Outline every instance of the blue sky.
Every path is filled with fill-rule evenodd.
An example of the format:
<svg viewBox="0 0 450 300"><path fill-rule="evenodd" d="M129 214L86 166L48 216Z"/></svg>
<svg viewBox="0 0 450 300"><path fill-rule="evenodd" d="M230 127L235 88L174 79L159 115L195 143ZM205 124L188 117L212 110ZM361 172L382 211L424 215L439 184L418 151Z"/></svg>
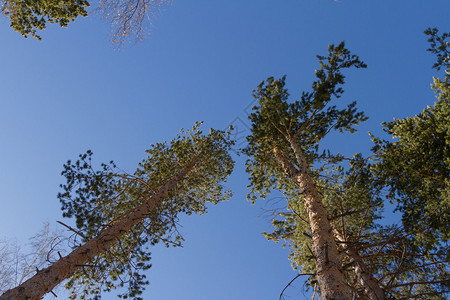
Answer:
<svg viewBox="0 0 450 300"><path fill-rule="evenodd" d="M11 29L6 18L0 19L1 90L0 101L0 237L25 242L39 230L45 221L52 223L62 219L56 195L63 180L60 174L64 162L91 148L98 162L114 160L121 168L132 172L151 143L172 139L181 128L190 128L195 121L204 120L206 128L225 128L234 121L243 131L238 138L244 137L248 107L252 101L251 91L266 77L287 75L287 86L293 98L311 86L317 64L316 54L326 54L327 45L345 40L348 48L368 63L368 69L349 72L342 103L358 100L358 105L370 117L357 134L328 137L326 147L351 156L354 152L368 152L371 144L367 131L381 135L381 122L413 115L435 101L430 86L432 76L439 76L431 67L435 58L426 52L428 45L423 31L430 26L449 32L450 1L446 0L426 1L418 0L378 1L356 0L258 0L236 1L176 0L154 19L150 36L142 42L115 51L110 41L108 24L99 17L94 16L78 20L66 29L52 26L42 33L43 41L23 38ZM153 266L147 274L151 283L145 294L145 299L169 300L174 299L277 299L282 289L296 274L290 267L287 249L266 240L260 233L271 229L270 220L264 214L265 203L250 204L246 200L247 177L241 157L228 184L235 194L231 200L210 208L208 215L181 217L182 231L186 240L184 248L170 249L156 248L153 253ZM287 292L293 299L303 299L302 284L300 280ZM104 299L115 299L105 294Z"/></svg>

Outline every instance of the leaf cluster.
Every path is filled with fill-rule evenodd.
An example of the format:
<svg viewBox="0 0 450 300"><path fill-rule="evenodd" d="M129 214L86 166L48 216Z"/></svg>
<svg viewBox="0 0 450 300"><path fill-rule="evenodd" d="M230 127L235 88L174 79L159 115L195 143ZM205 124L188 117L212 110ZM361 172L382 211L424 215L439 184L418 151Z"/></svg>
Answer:
<svg viewBox="0 0 450 300"><path fill-rule="evenodd" d="M438 70L440 70L442 66L443 68L449 71L450 67L450 42L445 40L450 37L450 32L448 32L438 35L439 31L437 28L428 28L424 33L429 36L428 41L430 44L430 48L426 50L436 55L437 59L436 63L432 67Z"/></svg>
<svg viewBox="0 0 450 300"><path fill-rule="evenodd" d="M87 16L86 8L90 6L87 0L2 0L2 11L11 21L10 27L21 34L26 38L30 35L41 41L41 37L36 33L40 30L45 30L47 22L53 24L57 24L62 27L67 27L69 23L73 21L80 16Z"/></svg>

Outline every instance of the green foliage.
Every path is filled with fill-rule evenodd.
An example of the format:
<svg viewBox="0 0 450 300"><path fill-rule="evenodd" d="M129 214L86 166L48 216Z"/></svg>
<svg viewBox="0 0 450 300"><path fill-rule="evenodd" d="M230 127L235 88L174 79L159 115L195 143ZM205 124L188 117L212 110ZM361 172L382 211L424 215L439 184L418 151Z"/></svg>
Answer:
<svg viewBox="0 0 450 300"><path fill-rule="evenodd" d="M390 190L389 197L393 200L398 202L398 208L402 213L402 219L404 226L415 232L423 243L426 239L432 246L441 239L448 240L450 236L448 225L450 221L450 133L450 110L448 92L446 99L444 97L432 107L428 107L417 116L404 119L396 119L392 122L384 123L385 131L392 135L397 141L391 142L375 139L377 156L381 161L375 166L378 173Z"/></svg>
<svg viewBox="0 0 450 300"><path fill-rule="evenodd" d="M313 83L311 92L303 92L299 100L288 102L289 95L285 87L285 77L276 80L271 77L260 84L253 94L259 105L253 107L254 112L248 117L252 123L252 134L247 137L249 144L243 151L249 158L247 162L247 171L250 175L251 185L249 199L253 202L259 197L265 197L272 188L284 191L292 190L291 182L285 177L277 163L272 156L273 147L277 146L284 151L286 156L293 158L288 139L292 139L299 144L311 165L319 158L330 157L318 154L319 142L332 130L355 132L355 126L368 118L361 112L357 112L355 101L342 109L338 109L337 106L327 106L333 98L340 98L343 92L342 86L345 77L341 70L352 67L359 68L367 67L357 56L351 55L343 42L337 46L329 45L328 57L318 56L320 67L315 73L317 78Z"/></svg>
<svg viewBox="0 0 450 300"><path fill-rule="evenodd" d="M67 27L69 23L74 21L80 16L84 17L88 16L87 9L92 3L95 7L92 9L103 15L104 19L110 23L112 32L112 37L111 42L120 48L127 40L134 39L138 41L142 40L147 34L148 21L162 8L170 4L171 0L131 0L127 1L117 0L100 0L94 3L86 0L0 0L0 8L4 15L10 19L10 27L21 34L26 38L31 35L39 40L42 40L38 32L45 29L48 24L57 24L62 27Z"/></svg>
<svg viewBox="0 0 450 300"><path fill-rule="evenodd" d="M45 29L47 22L52 24L55 23L62 27L67 27L68 23L72 22L76 18L80 16L87 16L86 8L89 7L88 1L84 0L2 0L2 11L6 16L10 18L12 28L21 34L26 38L30 35L40 40L41 38L36 31Z"/></svg>
<svg viewBox="0 0 450 300"><path fill-rule="evenodd" d="M73 290L73 299L78 294L84 300L89 294L99 295L102 288L105 292L118 287L128 286L128 290L120 297L138 299L147 282L142 272L151 267L149 246L162 242L167 246L180 246L183 239L177 230L178 214L206 213L206 202L215 204L228 199L232 195L222 184L232 172L234 162L228 153L234 142L229 139L229 134L222 131L211 130L209 134L202 134L197 123L191 131L184 131L169 143L157 143L147 150L148 157L140 163L134 174L128 174L118 169L113 162L102 164L99 172L93 169L91 160L92 152L81 155L79 160L74 163L70 161L65 165L62 174L66 177L67 183L61 186L64 190L59 195L65 217L75 217L78 228L84 236L84 241L96 236L104 227L112 225L152 196L159 188L193 161L197 162L187 177L178 184L175 190L170 190L165 200L158 204L157 208L130 231L124 234L113 248L97 257L89 266L80 271L68 282L67 287ZM82 293L76 290L81 287Z"/></svg>
<svg viewBox="0 0 450 300"><path fill-rule="evenodd" d="M369 232L370 238L360 241L354 246L383 286L385 293L396 299L446 299L449 290L448 241L450 234L448 227L449 220L450 185L450 92L448 80L449 70L449 43L444 41L450 34L437 35L437 29L430 29L425 32L430 36L431 47L429 51L437 55L437 61L433 67L439 70L442 66L446 68L444 80L434 78L433 88L436 92L438 101L432 107L428 106L423 112L415 116L383 123L384 130L394 138L394 142L373 138L375 145L373 149L375 162L370 167L376 189L387 191L385 197L397 204L397 208L402 214L402 226L392 225Z"/></svg>
<svg viewBox="0 0 450 300"><path fill-rule="evenodd" d="M323 202L326 207L328 217L334 228L343 234L347 239L347 243L340 246L347 246L351 244L368 244L377 239L372 235L374 231L380 230L381 226L374 222L382 217L383 199L370 170L370 166L360 154L356 154L349 162L347 170L340 164L332 164L328 166L322 166L321 170L316 170L315 183ZM295 198L286 197L288 210L273 221L275 229L272 233L265 233L266 238L277 242L281 241L291 249L290 258L293 263L293 267L307 273L315 274L315 265L310 247L311 239L308 218L305 211L301 195ZM309 281L315 280L313 275Z"/></svg>
<svg viewBox="0 0 450 300"><path fill-rule="evenodd" d="M382 287L386 296L398 299L445 299L449 289L448 246L444 241L448 240L450 177L450 139L449 126L450 122L448 69L444 80L434 79L433 87L437 93L438 101L434 107L429 107L418 116L383 124L387 132L397 138L396 143L375 139L375 162L370 162L357 153L346 166L343 156L318 153L319 143L332 129L353 132L357 124L367 118L361 113L356 111L354 103L339 111L335 106L325 109L332 97L338 98L342 93L343 76L340 69L351 66L364 67L357 57L350 56L346 50L346 58L335 64L340 47L330 47L329 58L319 57L322 69L316 72L317 80L313 85L313 93L303 93L300 100L288 103L289 95L285 87L284 77L278 80L271 78L260 84L254 94L259 104L249 118L252 122L252 135L248 137L249 144L244 151L248 156L247 169L251 180L249 198L253 203L258 198L266 198L274 191L281 192L287 202L286 210L279 212L273 221L274 232L264 234L269 240L281 241L290 248L293 267L303 273L315 274L315 262L312 250L310 229L301 191L289 180L273 157L273 148L277 147L294 165L297 161L292 148L292 143L297 144L306 156L314 183L321 196L333 228L344 240L339 240L338 245L342 254L350 248ZM403 225L380 226L376 221L382 217L383 203L386 197L399 202L398 209L403 212ZM342 255L341 259L349 285L355 298L367 299L361 282L357 279L351 256ZM429 50L439 55L435 67L448 66L448 50L442 52L442 45L449 46L444 40L448 35L437 37L437 31L430 31L434 42ZM309 286L314 284L316 276L309 276Z"/></svg>
<svg viewBox="0 0 450 300"><path fill-rule="evenodd" d="M440 70L442 66L448 71L450 68L450 43L445 40L450 37L450 33L449 32L441 34L439 37L438 32L439 32L437 28L428 28L424 33L429 36L428 42L430 42L430 48L426 50L437 55L437 62L432 66L438 70Z"/></svg>
<svg viewBox="0 0 450 300"><path fill-rule="evenodd" d="M289 94L285 87L285 77L277 80L271 77L257 87L253 94L259 104L253 108L254 112L249 117L252 123L252 134L247 137L248 145L243 151L248 157L246 165L250 180L250 192L247 198L253 203L259 198L266 198L275 191L281 192L287 201L287 210L279 214L273 221L274 232L265 234L266 238L276 241L284 241L291 249L290 258L293 262L293 267L304 273L315 273L315 262L312 254L309 222L304 206L302 193L285 174L273 156L273 148L277 146L295 166L297 160L289 142L297 143L305 155L320 193L333 193L329 181L322 179L330 176L340 182L345 179L337 175L336 171L343 171L337 164L344 159L339 155L331 155L329 151L319 155L319 143L332 129L341 132L347 131L351 133L356 131L356 126L367 118L363 113L357 111L355 101L344 108L339 108L335 105L329 106L330 102L341 97L343 93L344 76L341 71L348 68L365 68L366 66L356 55L352 55L343 42L337 46L329 45L328 56L318 56L320 69L315 71L316 79L313 83L311 92L303 92L299 101L289 101ZM355 198L348 196L338 198L342 206L337 206L333 203L325 203L331 217L347 212L356 206L361 208L366 207L362 202L362 196ZM314 282L314 276L310 276L310 282ZM364 214L362 209L358 215Z"/></svg>
<svg viewBox="0 0 450 300"><path fill-rule="evenodd" d="M450 221L450 102L449 63L450 43L444 41L448 34L437 37L437 29L427 31L431 36L430 41L432 46L429 50L437 55L439 61L433 66L438 69L442 66L447 68L444 80L435 77L432 86L436 93L437 101L433 107L429 106L416 116L403 119L395 119L391 122L383 123L384 130L394 138L394 142L374 138L375 146L373 150L379 160L375 167L378 176L389 189L389 198L398 204L397 209L403 213L402 218L403 224L408 231L416 236L416 244L425 245L428 250L442 242L447 242L450 237L450 231L448 225Z"/></svg>

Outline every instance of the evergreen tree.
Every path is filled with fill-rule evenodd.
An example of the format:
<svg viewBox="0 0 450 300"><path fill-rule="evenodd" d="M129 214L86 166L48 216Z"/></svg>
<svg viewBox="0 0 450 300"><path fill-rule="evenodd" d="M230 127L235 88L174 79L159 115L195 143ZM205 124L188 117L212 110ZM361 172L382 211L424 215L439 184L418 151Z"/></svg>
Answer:
<svg viewBox="0 0 450 300"><path fill-rule="evenodd" d="M349 160L326 152L318 154L318 143L335 125L346 124L342 129L353 132L353 126L365 119L364 115L357 112L352 103L347 110L338 110L333 106L324 111L324 105L313 108L309 101L320 95L327 95L324 99L330 99L336 89L331 79L336 77L329 75L321 78L321 74L331 73L335 48L331 47L327 64L321 56L321 70L316 72L320 80L313 83L313 93L303 93L300 101L288 102L288 94L284 86L284 78L277 80L270 79L259 86L255 95L259 102L250 118L252 122L252 135L248 138L249 144L245 151L249 157L247 167L251 181L249 199L265 198L274 191L280 191L287 200L287 209L273 220L274 232L265 234L268 239L283 242L291 248L290 258L295 269L309 277L308 284L312 286L318 285L322 298L327 299L348 297L362 299L445 299L450 287L448 257L449 134L449 105L448 72L444 80L434 79L433 88L437 91L438 101L433 108L429 107L418 116L385 124L387 131L400 139L395 143L375 139L375 155L371 161L358 154ZM376 221L382 218L383 203L387 198L397 202L399 210L403 212L403 225L380 226ZM446 39L448 34L438 37L437 30L429 30L432 52L438 53L438 62L435 67L445 66L449 61ZM348 290L341 294L330 295L320 260L337 265L337 272L333 274ZM330 258L330 243L334 243L339 254ZM324 241L321 248L315 244L321 234ZM330 92L320 94L325 85ZM348 121L339 123L344 117Z"/></svg>
<svg viewBox="0 0 450 300"><path fill-rule="evenodd" d="M340 260L345 276L346 284L352 294L352 298L385 299L385 293L374 276L371 261L366 260L362 255L367 253L367 247L379 241L373 233L381 228L374 222L380 218L383 201L374 183L367 161L359 154L350 160L350 167L347 171L337 160L324 164L315 170L315 184L322 198L337 246L340 253ZM290 256L294 269L298 270L303 274L308 275L308 285L315 286L317 281L314 257L311 248L311 242L310 227L306 213L301 202L295 197L287 195L288 205L288 210L273 221L275 229L272 233L265 233L267 238L276 242L281 241L290 248L291 252Z"/></svg>
<svg viewBox="0 0 450 300"><path fill-rule="evenodd" d="M305 222L308 227L306 234L311 237L306 248L312 249L309 256L315 264L302 268L315 274L321 294L324 299L351 299L351 291L348 287L329 215L323 201L323 197L317 183L318 171L316 166L323 160L339 161L341 156L319 155L319 142L332 130L355 132L355 126L366 119L363 113L357 111L355 102L342 109L327 105L335 98L339 98L343 92L341 85L345 82L342 70L350 67L361 68L367 67L357 56L350 54L343 42L337 46L329 46L328 57L318 56L321 68L316 71L317 80L312 84L313 92L304 92L298 101L288 102L289 95L285 87L285 77L278 80L270 78L260 84L253 95L258 101L258 105L253 108L254 112L249 117L252 123L252 134L247 138L249 143L244 152L248 155L247 170L250 176L250 190L249 199L254 202L258 197L265 198L272 190L279 190L293 201L294 211L302 211L296 218Z"/></svg>
<svg viewBox="0 0 450 300"><path fill-rule="evenodd" d="M383 123L384 130L396 140L390 141L373 138L375 145L373 149L376 161L371 168L378 186L387 190L386 198L398 205L396 209L402 213L402 228L396 228L396 234L390 233L396 240L394 250L383 254L396 258L378 262L382 269L380 281L388 277L392 278L386 283L385 290L397 298L444 299L450 290L449 269L449 243L450 233L448 225L450 221L450 68L450 44L446 39L450 37L450 33L438 34L438 29L428 29L424 32L429 36L430 48L427 50L437 55L437 61L432 68L439 70L444 67L445 74L443 79L433 78L432 88L435 92L437 100L433 106L429 106L415 116Z"/></svg>
<svg viewBox="0 0 450 300"><path fill-rule="evenodd" d="M82 299L99 296L102 290L109 291L118 287L128 287L121 297L139 299L146 282L143 271L151 267L149 246L162 242L167 246L181 246L182 238L176 230L177 217L179 213L206 213L206 202L215 204L230 197L232 193L222 186L232 171L234 163L229 154L230 148L234 143L225 132L213 130L204 136L196 123L192 131L184 132L169 143L157 143L147 150L148 156L140 165L134 174L123 173L112 163L102 165L101 171L94 171L91 162L91 152L81 155L79 160L74 163L70 161L65 165L63 173L67 180L66 184L62 185L63 191L59 196L65 217L75 217L78 229L73 229L79 238L79 245L68 255L60 259L19 286L3 294L0 299L39 299L65 279L69 279L67 285L73 292L71 298L78 296Z"/></svg>
<svg viewBox="0 0 450 300"><path fill-rule="evenodd" d="M416 116L403 119L395 119L391 122L383 123L384 130L397 140L393 142L374 138L375 146L373 150L376 154L378 159L375 170L382 181L389 189L389 198L398 204L397 209L402 212L402 219L404 227L416 237L416 244L425 246L430 251L435 247L439 247L441 242L448 242L450 237L449 222L450 224L450 81L450 43L446 41L450 33L445 33L438 37L438 29L428 29L425 33L430 36L431 47L429 51L437 55L437 61L433 67L439 69L444 66L445 74L444 79L434 78L432 87L436 94L437 100L433 107L429 106Z"/></svg>

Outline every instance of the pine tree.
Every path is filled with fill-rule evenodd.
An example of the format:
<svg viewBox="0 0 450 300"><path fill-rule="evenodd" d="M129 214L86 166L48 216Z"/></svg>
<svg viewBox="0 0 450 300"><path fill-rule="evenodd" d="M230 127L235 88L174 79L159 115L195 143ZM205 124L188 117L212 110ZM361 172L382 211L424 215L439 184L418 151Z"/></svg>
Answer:
<svg viewBox="0 0 450 300"><path fill-rule="evenodd" d="M380 262L384 267L380 280L391 277L385 290L396 298L445 299L450 289L449 270L449 245L450 231L448 225L450 221L450 71L450 44L446 39L450 37L450 33L438 34L438 29L427 29L424 33L428 35L431 47L427 50L437 55L437 61L432 67L438 70L444 68L444 79L433 78L432 88L435 92L437 100L433 106L429 106L416 116L400 119L395 119L391 122L382 123L384 129L395 141L390 141L373 138L375 145L373 149L375 162L371 167L378 185L387 191L386 198L396 205L402 216L402 226L395 229L396 233L390 235L396 237L397 242L394 248L399 249L396 254L392 252L386 254L396 258L397 264L392 260Z"/></svg>
<svg viewBox="0 0 450 300"><path fill-rule="evenodd" d="M72 229L77 235L79 245L68 255L60 259L19 286L3 294L0 299L39 299L65 279L69 279L67 287L73 290L72 298L79 296L83 299L93 296L97 298L102 290L107 291L120 287L128 287L121 297L139 299L146 282L143 272L150 267L150 246L161 242L168 246L181 246L182 238L176 230L177 215L181 213L205 213L207 202L215 204L229 198L232 193L222 186L233 169L234 163L229 154L230 148L234 143L225 132L213 130L204 136L196 123L192 131L184 132L169 143L157 143L147 150L148 156L140 165L134 174L123 173L112 163L102 165L101 171L95 171L91 163L92 152L84 153L74 164L70 161L66 164L63 173L68 183L62 185L63 191L59 196L65 217L75 217L78 229Z"/></svg>
<svg viewBox="0 0 450 300"><path fill-rule="evenodd" d="M450 43L446 41L450 33L445 33L438 37L438 29L428 29L425 33L430 36L431 47L429 51L437 55L437 61L433 67L439 70L442 66L446 69L444 79L433 78L432 89L436 92L437 100L433 107L429 106L416 116L403 119L395 119L391 122L383 123L385 131L397 140L393 142L374 138L375 146L373 150L376 154L378 159L376 170L377 174L389 189L389 198L398 204L397 209L402 212L402 221L405 228L416 236L416 244L422 244L430 250L443 242L448 242L450 238L450 231L448 225L450 221L450 81Z"/></svg>
<svg viewBox="0 0 450 300"><path fill-rule="evenodd" d="M285 77L278 80L270 78L260 84L254 93L259 105L253 107L254 111L249 117L252 123L252 133L248 138L249 145L244 150L248 157L247 168L251 180L249 200L254 201L259 197L264 198L273 190L279 190L296 203L294 210L303 212L301 218L309 227L305 234L311 237L309 244L311 251L310 258L314 260L314 265L306 268L316 275L321 295L325 299L351 299L351 291L347 284L341 259L327 210L323 202L323 198L317 185L317 171L315 167L322 159L341 160L339 156L319 155L319 142L332 130L355 132L355 126L367 118L355 108L355 102L342 109L327 105L335 98L339 98L343 92L341 85L345 82L342 70L350 67L363 68L367 66L356 56L349 53L343 42L337 46L329 46L328 57L318 56L321 68L316 71L317 80L312 84L313 92L303 92L300 100L288 103L289 94L285 88Z"/></svg>
<svg viewBox="0 0 450 300"><path fill-rule="evenodd" d="M386 131L399 139L395 143L375 139L374 156L369 160L358 154L349 159L326 152L319 154L319 141L332 129L344 124L341 130L355 131L353 127L366 118L362 113L358 113L352 103L347 109L337 110L335 106L324 109L325 105L313 107L314 99L323 94L328 103L333 95L340 97L342 90L333 84L333 79L340 77L333 74L333 63L337 62L335 48L331 45L327 64L321 56L321 70L315 72L319 79L313 85L313 93L302 93L301 100L288 102L289 96L285 87L284 78L277 80L270 78L254 92L259 104L250 118L252 122L252 135L248 137L249 145L244 151L248 154L247 170L250 174L251 186L250 199L265 198L272 192L281 192L287 201L287 209L273 220L274 232L265 234L268 239L283 242L291 248L290 258L296 270L309 277L308 283L311 287L317 285L323 299L359 298L364 299L446 299L450 287L448 258L449 136L449 105L448 68L444 79L434 79L433 88L437 91L438 101L433 108L429 107L418 116L384 124ZM383 203L388 199L398 202L398 208L403 214L403 225L380 226L377 220L382 218ZM437 68L449 64L447 33L438 38L436 30L429 30L432 51L438 55ZM333 264L335 272L327 278L321 278L324 272L320 259ZM330 294L330 286L337 281L348 290L339 293L334 285ZM330 255L330 243L339 253ZM331 284L327 282L333 275L335 280ZM314 216L322 222L315 224ZM321 246L318 236L324 241ZM341 63L347 67L353 65Z"/></svg>

